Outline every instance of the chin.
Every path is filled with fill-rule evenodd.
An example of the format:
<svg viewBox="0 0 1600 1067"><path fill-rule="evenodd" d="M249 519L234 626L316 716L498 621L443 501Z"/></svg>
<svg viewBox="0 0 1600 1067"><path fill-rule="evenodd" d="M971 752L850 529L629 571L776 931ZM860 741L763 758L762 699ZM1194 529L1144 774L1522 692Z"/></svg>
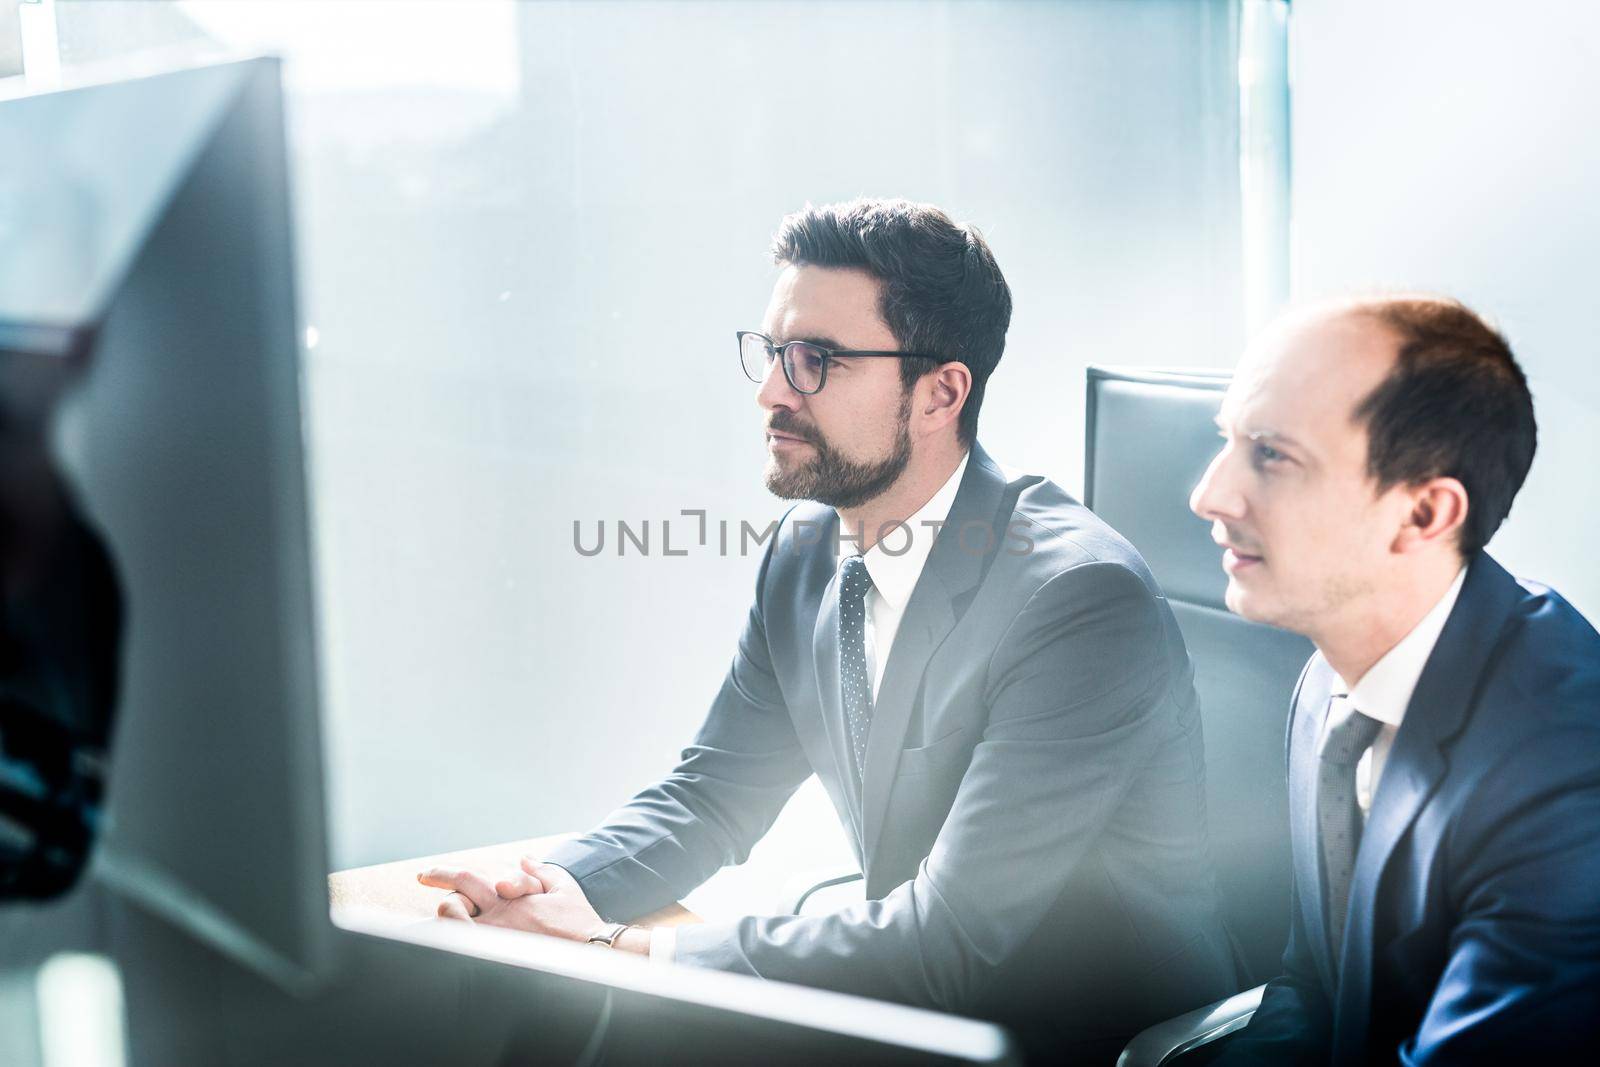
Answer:
<svg viewBox="0 0 1600 1067"><path fill-rule="evenodd" d="M1307 614L1303 606L1285 602L1260 589L1248 590L1234 580L1230 580L1225 597L1225 603L1229 610L1243 619L1307 636L1311 633L1307 628L1308 619L1315 617Z"/></svg>
<svg viewBox="0 0 1600 1067"><path fill-rule="evenodd" d="M764 483L769 492L781 499L790 500L809 499L811 486L793 470L786 469L776 457L771 457L764 471Z"/></svg>
<svg viewBox="0 0 1600 1067"><path fill-rule="evenodd" d="M1235 579L1230 577L1226 590L1224 599L1226 607L1235 614L1250 621L1270 624L1274 623L1274 614L1259 593L1253 593L1247 590Z"/></svg>

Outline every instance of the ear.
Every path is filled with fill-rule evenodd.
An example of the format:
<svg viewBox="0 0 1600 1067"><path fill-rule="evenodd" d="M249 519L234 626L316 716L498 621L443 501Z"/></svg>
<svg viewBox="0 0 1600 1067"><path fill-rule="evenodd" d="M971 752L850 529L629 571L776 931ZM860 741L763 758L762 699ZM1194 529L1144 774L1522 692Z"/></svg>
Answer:
<svg viewBox="0 0 1600 1067"><path fill-rule="evenodd" d="M1468 515L1469 501L1465 487L1455 478L1437 477L1403 490L1410 501L1410 508L1392 546L1395 552L1413 552L1436 546L1448 545L1453 549L1458 534Z"/></svg>
<svg viewBox="0 0 1600 1067"><path fill-rule="evenodd" d="M941 364L924 378L917 392L917 405L914 415L922 434L931 433L957 423L971 390L972 378L970 369L963 363L951 361Z"/></svg>

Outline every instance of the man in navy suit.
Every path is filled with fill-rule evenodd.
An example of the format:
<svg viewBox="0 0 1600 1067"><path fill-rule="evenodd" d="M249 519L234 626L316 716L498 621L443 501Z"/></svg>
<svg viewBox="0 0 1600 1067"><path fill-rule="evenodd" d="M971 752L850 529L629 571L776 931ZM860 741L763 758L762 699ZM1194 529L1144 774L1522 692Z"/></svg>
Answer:
<svg viewBox="0 0 1600 1067"><path fill-rule="evenodd" d="M1317 646L1294 695L1288 742L1294 892L1284 974L1269 985L1250 1025L1222 1052L1225 1063L1488 1063L1595 1050L1600 1039L1600 637L1581 615L1551 588L1515 579L1482 550L1507 513L1532 461L1536 430L1529 388L1504 339L1467 308L1446 299L1399 297L1322 306L1280 321L1243 360L1217 419L1225 442L1190 501L1224 549L1228 604L1237 614L1307 634Z"/></svg>
<svg viewBox="0 0 1600 1067"><path fill-rule="evenodd" d="M472 872L430 871L427 882L453 891L440 913L462 920L517 927L670 960L976 1015L1009 1024L1038 1056L1109 1063L1127 1035L1201 997L1230 992L1235 977L1217 911L1206 846L1201 739L1190 664L1174 618L1144 563L1127 542L1047 479L1004 472L975 440L979 405L1002 350L1011 308L1009 290L984 239L934 207L898 201L861 201L804 210L785 220L774 243L779 275L760 330L739 333L740 357L763 415L769 490L799 502L784 518L756 575L755 598L720 692L678 766L586 835L525 864L526 875L495 884ZM862 866L867 900L832 914L761 916L646 932L627 923L684 895L723 866L743 860L802 780L819 775Z"/></svg>

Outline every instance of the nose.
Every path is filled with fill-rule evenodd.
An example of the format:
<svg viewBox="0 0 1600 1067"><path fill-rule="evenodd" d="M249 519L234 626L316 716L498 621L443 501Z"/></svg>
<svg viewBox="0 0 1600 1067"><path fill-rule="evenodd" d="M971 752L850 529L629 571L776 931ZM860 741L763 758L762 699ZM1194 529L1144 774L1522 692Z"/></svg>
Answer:
<svg viewBox="0 0 1600 1067"><path fill-rule="evenodd" d="M1211 462L1191 493L1189 504L1191 511L1199 517L1209 521L1235 521L1243 517L1246 505L1245 498L1234 471L1235 464L1234 451L1232 445L1224 445Z"/></svg>
<svg viewBox="0 0 1600 1067"><path fill-rule="evenodd" d="M781 407L796 411L803 401L803 395L794 390L788 381L778 359L772 359L767 364L765 375L756 393L756 401L763 410L771 411Z"/></svg>

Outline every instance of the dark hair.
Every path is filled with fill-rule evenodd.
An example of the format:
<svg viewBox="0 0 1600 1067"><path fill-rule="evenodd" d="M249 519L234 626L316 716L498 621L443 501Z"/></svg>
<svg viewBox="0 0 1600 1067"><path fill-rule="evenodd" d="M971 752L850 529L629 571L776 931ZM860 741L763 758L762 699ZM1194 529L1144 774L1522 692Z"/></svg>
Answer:
<svg viewBox="0 0 1600 1067"><path fill-rule="evenodd" d="M956 223L938 207L904 200L861 199L821 207L809 206L784 218L773 240L772 253L778 264L864 270L881 282L879 314L902 348L964 363L971 371L972 385L959 419L958 436L966 445L973 443L987 380L1000 361L1011 312L1010 291L987 243L973 225ZM925 360L901 359L902 380L907 389L930 370Z"/></svg>
<svg viewBox="0 0 1600 1067"><path fill-rule="evenodd" d="M1455 478L1466 488L1469 512L1460 532L1459 547L1464 558L1482 548L1501 525L1526 477L1535 452L1537 432L1532 399L1527 382L1504 337L1470 309L1452 299L1429 296L1401 296L1359 301L1352 310L1371 317L1399 335L1398 355L1391 373L1357 407L1354 416L1368 427L1368 468L1382 490L1398 484L1415 485L1440 475Z"/></svg>

